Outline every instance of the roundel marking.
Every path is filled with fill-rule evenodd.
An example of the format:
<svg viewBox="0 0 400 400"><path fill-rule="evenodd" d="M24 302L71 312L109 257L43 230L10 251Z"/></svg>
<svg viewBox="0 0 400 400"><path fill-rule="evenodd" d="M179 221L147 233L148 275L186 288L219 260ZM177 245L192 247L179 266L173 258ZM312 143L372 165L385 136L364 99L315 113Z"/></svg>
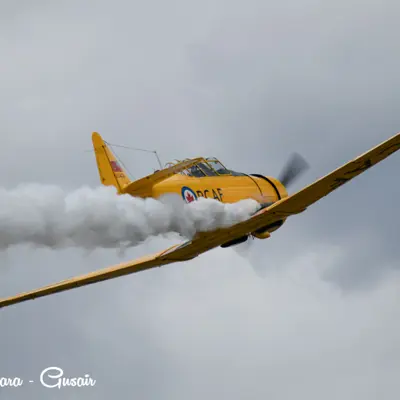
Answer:
<svg viewBox="0 0 400 400"><path fill-rule="evenodd" d="M196 200L197 200L197 196L195 192L191 189L188 187L184 186L181 191L182 197L186 202L186 203L190 203Z"/></svg>

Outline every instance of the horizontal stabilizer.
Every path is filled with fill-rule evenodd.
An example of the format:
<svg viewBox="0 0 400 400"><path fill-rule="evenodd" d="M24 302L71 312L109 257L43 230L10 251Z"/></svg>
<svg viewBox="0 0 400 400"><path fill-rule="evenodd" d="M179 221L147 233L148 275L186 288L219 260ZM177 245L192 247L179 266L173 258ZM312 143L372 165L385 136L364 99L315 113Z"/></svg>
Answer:
<svg viewBox="0 0 400 400"><path fill-rule="evenodd" d="M126 193L135 196L147 197L152 195L152 187L156 184L162 181L191 167L196 164L202 160L202 158L197 158L193 159L187 160L178 163L168 168L157 171L152 174L133 182L123 188L122 193Z"/></svg>

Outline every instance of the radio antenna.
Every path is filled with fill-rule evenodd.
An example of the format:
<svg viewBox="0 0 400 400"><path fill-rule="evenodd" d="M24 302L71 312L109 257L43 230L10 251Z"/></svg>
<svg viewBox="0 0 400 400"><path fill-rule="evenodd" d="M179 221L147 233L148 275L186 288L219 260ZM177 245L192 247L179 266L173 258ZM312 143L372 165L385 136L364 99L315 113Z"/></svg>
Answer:
<svg viewBox="0 0 400 400"><path fill-rule="evenodd" d="M159 164L161 170L162 169L163 169L161 161L157 151L133 147L126 146L114 144L104 141L104 142L110 146L118 147L132 150L145 152L152 153L156 156L158 164Z"/></svg>

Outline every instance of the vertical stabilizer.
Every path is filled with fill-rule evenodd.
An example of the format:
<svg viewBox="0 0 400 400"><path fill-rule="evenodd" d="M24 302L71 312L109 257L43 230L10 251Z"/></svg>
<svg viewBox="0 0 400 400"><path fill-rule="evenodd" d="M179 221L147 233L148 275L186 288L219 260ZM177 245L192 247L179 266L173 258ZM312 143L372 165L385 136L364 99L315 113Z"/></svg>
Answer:
<svg viewBox="0 0 400 400"><path fill-rule="evenodd" d="M102 138L97 132L93 132L92 136L92 140L96 158L97 165L101 183L106 186L114 186L118 191L118 193L122 193L124 188L131 183L131 182L126 173L119 163Z"/></svg>

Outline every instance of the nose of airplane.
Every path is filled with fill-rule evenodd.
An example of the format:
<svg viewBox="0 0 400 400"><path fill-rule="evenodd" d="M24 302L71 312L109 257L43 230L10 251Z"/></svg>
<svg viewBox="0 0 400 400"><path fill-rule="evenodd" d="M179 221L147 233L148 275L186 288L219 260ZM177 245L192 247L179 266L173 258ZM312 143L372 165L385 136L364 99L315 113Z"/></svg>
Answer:
<svg viewBox="0 0 400 400"><path fill-rule="evenodd" d="M256 179L258 187L261 193L258 200L260 204L272 204L277 201L288 196L287 192L285 188L280 181L273 177L260 174L252 174L252 177Z"/></svg>

